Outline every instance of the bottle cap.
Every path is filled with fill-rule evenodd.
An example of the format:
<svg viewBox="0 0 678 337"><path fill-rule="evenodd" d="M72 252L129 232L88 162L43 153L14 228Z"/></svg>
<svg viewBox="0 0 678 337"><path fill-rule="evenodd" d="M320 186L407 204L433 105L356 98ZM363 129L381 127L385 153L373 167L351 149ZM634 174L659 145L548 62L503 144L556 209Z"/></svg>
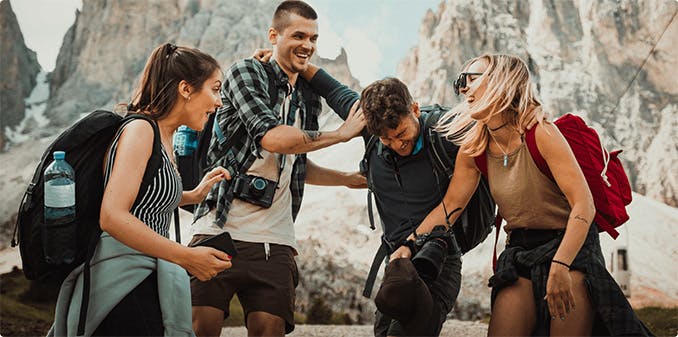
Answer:
<svg viewBox="0 0 678 337"><path fill-rule="evenodd" d="M53 154L53 158L56 160L61 160L65 159L65 152L63 151L55 151Z"/></svg>

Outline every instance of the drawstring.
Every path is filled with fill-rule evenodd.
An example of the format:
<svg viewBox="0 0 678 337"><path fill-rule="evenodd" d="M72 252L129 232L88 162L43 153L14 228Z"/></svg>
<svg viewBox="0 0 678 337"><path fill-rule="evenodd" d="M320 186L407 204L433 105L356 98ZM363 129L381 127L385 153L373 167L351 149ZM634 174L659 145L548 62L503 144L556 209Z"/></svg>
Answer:
<svg viewBox="0 0 678 337"><path fill-rule="evenodd" d="M604 167L600 175L603 180L607 186L607 187L611 187L611 185L608 180L608 178L606 174L608 167L610 156L603 143L603 141L601 137L599 137L599 139L602 151Z"/></svg>

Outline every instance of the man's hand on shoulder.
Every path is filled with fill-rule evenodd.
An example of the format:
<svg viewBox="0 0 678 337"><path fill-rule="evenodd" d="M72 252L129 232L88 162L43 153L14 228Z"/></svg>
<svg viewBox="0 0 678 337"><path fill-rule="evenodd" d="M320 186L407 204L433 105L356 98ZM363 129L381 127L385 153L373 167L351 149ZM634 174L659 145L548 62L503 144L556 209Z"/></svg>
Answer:
<svg viewBox="0 0 678 337"><path fill-rule="evenodd" d="M265 62L265 63L269 62L272 57L273 53L272 49L267 48L263 48L261 49L257 48L252 56L252 58L253 58L261 62Z"/></svg>
<svg viewBox="0 0 678 337"><path fill-rule="evenodd" d="M365 117L361 108L360 107L360 102L358 99L353 105L346 120L342 124L337 131L344 142L348 141L357 136L359 136L366 125Z"/></svg>

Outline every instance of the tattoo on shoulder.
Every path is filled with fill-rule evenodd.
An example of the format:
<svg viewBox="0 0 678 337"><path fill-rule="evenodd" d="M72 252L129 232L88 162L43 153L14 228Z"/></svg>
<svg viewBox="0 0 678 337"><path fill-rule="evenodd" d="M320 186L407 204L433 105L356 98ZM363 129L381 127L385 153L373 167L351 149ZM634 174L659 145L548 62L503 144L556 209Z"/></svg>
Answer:
<svg viewBox="0 0 678 337"><path fill-rule="evenodd" d="M574 215L576 216L571 217L572 219L581 221L585 223L585 224L589 224L590 222L590 221L583 217L579 215Z"/></svg>
<svg viewBox="0 0 678 337"><path fill-rule="evenodd" d="M323 133L319 131L315 131L303 130L304 134L304 142L306 143L310 143L317 140L322 134Z"/></svg>

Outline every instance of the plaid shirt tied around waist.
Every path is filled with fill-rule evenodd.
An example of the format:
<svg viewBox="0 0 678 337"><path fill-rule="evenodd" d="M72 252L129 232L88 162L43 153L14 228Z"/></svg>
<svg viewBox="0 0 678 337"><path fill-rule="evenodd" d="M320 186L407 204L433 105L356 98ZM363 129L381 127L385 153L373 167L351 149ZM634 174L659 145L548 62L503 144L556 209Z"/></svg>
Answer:
<svg viewBox="0 0 678 337"><path fill-rule="evenodd" d="M265 65L255 59L244 59L232 65L226 73L221 93L223 106L216 112L215 126L217 122L225 138L220 142L213 129L207 157L208 167L222 166L232 172L245 173L257 158L261 158L261 140L267 131L284 123L279 113L285 97L289 92L288 77L274 60ZM215 223L220 227L224 227L233 198L233 184L227 179L214 185L205 200L198 205L194 213L194 222L216 208ZM305 80L299 77L296 84L298 104L297 118L301 118L301 129L317 131L319 127L318 117L322 109L320 98L310 87ZM296 219L303 197L306 168L306 154L298 154L294 160L290 186L292 198L292 217ZM265 66L272 67L278 94L275 106L269 107L271 99L268 88L269 82ZM245 129L244 136L237 139L230 148L224 148L226 141L234 136L240 129Z"/></svg>
<svg viewBox="0 0 678 337"><path fill-rule="evenodd" d="M600 245L599 236L597 225L593 223L582 247L571 265L571 269L579 271L585 274L585 281L592 307L596 315L593 330L593 336L654 336L636 315L621 289L606 268ZM548 336L550 332L550 315L547 303L543 298L546 293L546 288L551 262L564 236L560 236L542 245L529 250L518 246L506 248L500 255L495 273L489 280L489 286L492 287L491 301L492 305L499 291L504 288L515 283L518 279L518 268L529 268L537 312L537 321L533 336Z"/></svg>

